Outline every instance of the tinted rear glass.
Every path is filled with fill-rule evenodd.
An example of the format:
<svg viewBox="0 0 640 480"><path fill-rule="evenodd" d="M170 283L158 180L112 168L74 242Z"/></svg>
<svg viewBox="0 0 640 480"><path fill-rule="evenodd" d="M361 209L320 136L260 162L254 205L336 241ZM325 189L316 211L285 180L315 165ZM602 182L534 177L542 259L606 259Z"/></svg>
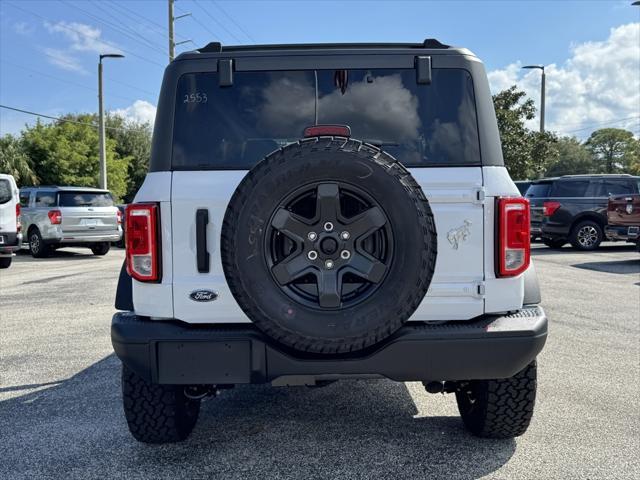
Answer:
<svg viewBox="0 0 640 480"><path fill-rule="evenodd" d="M59 206L64 207L106 207L114 205L112 197L110 193L77 192L59 192Z"/></svg>
<svg viewBox="0 0 640 480"><path fill-rule="evenodd" d="M559 181L555 183L551 193L551 197L584 197L587 191L590 182L587 180L572 180L570 181Z"/></svg>
<svg viewBox="0 0 640 480"><path fill-rule="evenodd" d="M35 201L35 207L51 207L56 205L56 194L53 192L36 192Z"/></svg>
<svg viewBox="0 0 640 480"><path fill-rule="evenodd" d="M23 207L29 207L30 191L20 191L19 197L20 201L20 205Z"/></svg>
<svg viewBox="0 0 640 480"><path fill-rule="evenodd" d="M9 202L12 198L12 194L11 183L6 179L0 179L0 205Z"/></svg>
<svg viewBox="0 0 640 480"><path fill-rule="evenodd" d="M177 169L200 168L248 169L273 150L300 139L306 127L314 125L317 112L317 124L338 124L350 126L353 138L379 145L407 166L480 165L480 157L472 79L467 71L458 69L434 69L431 85L417 85L415 70L337 70L254 72L235 72L233 87L219 87L216 73L185 74L178 81L173 142L173 167ZM316 75L318 87L317 103L315 92Z"/></svg>
<svg viewBox="0 0 640 480"><path fill-rule="evenodd" d="M548 197L549 190L552 184L550 183L539 183L530 185L526 192L526 197L535 198Z"/></svg>
<svg viewBox="0 0 640 480"><path fill-rule="evenodd" d="M605 180L601 186L600 192L600 196L620 195L627 194L632 194L637 193L636 188L635 182L627 181L619 181Z"/></svg>

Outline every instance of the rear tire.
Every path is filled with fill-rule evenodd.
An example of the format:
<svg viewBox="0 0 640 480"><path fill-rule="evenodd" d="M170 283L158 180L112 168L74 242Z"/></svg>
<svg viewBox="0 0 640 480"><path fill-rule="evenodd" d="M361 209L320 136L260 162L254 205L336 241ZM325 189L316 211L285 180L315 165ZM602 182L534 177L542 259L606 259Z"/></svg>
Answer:
<svg viewBox="0 0 640 480"><path fill-rule="evenodd" d="M583 251L591 251L597 249L604 238L603 228L596 222L591 220L587 220L581 222L574 226L570 234L569 240L574 248Z"/></svg>
<svg viewBox="0 0 640 480"><path fill-rule="evenodd" d="M50 252L50 249L48 245L44 243L44 241L38 229L34 228L29 234L29 247L32 257L37 258L43 258L48 256Z"/></svg>
<svg viewBox="0 0 640 480"><path fill-rule="evenodd" d="M5 269L9 268L12 262L12 257L3 257L1 258L0 259L0 269Z"/></svg>
<svg viewBox="0 0 640 480"><path fill-rule="evenodd" d="M162 385L150 383L123 365L122 372L122 390L124 411L130 432L137 441L148 443L168 443L181 441L187 438L192 431L197 421L200 408L200 401L187 398L184 394L184 386L178 385Z"/></svg>
<svg viewBox="0 0 640 480"><path fill-rule="evenodd" d="M110 243L108 242L101 242L91 247L91 249L94 255L102 256L107 254L109 252L110 248Z"/></svg>
<svg viewBox="0 0 640 480"><path fill-rule="evenodd" d="M458 408L465 426L472 434L479 437L501 439L511 438L522 435L527 430L533 414L537 385L536 364L535 359L530 365L512 377L504 379L470 381L456 393Z"/></svg>
<svg viewBox="0 0 640 480"><path fill-rule="evenodd" d="M564 239L544 239L543 242L547 247L554 249L558 249L565 245L568 242Z"/></svg>

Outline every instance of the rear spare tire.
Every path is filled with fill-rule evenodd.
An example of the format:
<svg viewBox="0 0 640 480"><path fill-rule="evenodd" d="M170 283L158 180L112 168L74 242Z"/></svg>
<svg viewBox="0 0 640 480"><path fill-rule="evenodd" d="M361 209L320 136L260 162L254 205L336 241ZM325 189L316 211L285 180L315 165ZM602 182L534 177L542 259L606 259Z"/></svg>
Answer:
<svg viewBox="0 0 640 480"><path fill-rule="evenodd" d="M426 293L434 273L436 257L436 232L432 213L427 199L408 171L391 156L375 147L355 140L333 137L320 137L294 143L272 153L250 171L237 188L226 211L221 236L221 253L224 272L232 293L243 310L264 333L281 343L301 351L330 354L360 350L387 338L401 326L417 308Z"/></svg>

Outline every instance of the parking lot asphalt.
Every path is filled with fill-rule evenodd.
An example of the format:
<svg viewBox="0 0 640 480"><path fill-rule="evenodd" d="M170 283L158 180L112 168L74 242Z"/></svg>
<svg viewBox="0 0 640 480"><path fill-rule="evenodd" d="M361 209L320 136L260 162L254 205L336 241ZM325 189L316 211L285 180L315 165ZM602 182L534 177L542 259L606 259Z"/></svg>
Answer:
<svg viewBox="0 0 640 480"><path fill-rule="evenodd" d="M37 260L20 253L9 270L0 270L0 479L29 478L332 478L388 478L607 479L640 478L640 256L630 246L606 243L597 253L578 253L566 247L558 251L535 245L534 258L542 288L544 307L550 319L550 337L539 359L539 388L535 415L528 433L515 440L500 441L476 439L464 431L452 395L428 395L419 383L398 383L382 380L336 382L324 388L248 386L227 391L203 404L200 420L192 436L181 444L152 446L136 443L128 433L121 406L119 361L113 356L108 333L117 278L124 251L115 248L106 257L95 257L87 250L63 249L50 259Z"/></svg>

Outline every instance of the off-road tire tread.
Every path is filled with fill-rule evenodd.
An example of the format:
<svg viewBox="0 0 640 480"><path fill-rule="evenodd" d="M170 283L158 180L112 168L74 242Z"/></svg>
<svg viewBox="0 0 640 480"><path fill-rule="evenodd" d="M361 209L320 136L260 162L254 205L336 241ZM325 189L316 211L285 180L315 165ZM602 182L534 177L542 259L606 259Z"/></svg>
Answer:
<svg viewBox="0 0 640 480"><path fill-rule="evenodd" d="M229 204L224 218L221 235L222 265L228 285L234 297L245 312L264 333L275 340L291 346L298 350L326 354L337 354L360 350L384 340L397 330L415 311L426 294L434 272L437 254L437 238L434 217L427 199L420 187L407 169L393 157L379 148L358 140L341 137L313 137L290 144L271 153L248 173L246 179L236 190ZM233 255L225 255L226 251L235 248L234 242L240 206L248 202L252 191L259 178L278 168L291 158L302 157L306 152L321 151L339 151L355 153L363 161L374 161L385 169L386 173L401 183L414 203L418 213L417 220L423 231L424 243L430 247L423 250L421 276L411 297L386 324L363 335L337 339L311 338L303 339L298 335L265 320L265 316L239 283L241 279L229 274L235 267L232 260Z"/></svg>
<svg viewBox="0 0 640 480"><path fill-rule="evenodd" d="M200 407L200 401L187 399L183 392L183 386L173 385L162 385L150 383L123 365L122 372L122 383L123 405L126 419L131 433L136 440L147 443L168 443L181 441L187 438L196 424Z"/></svg>
<svg viewBox="0 0 640 480"><path fill-rule="evenodd" d="M465 414L465 392L457 392L456 395L459 409L466 428L473 434L479 437L498 439L504 439L516 437L525 433L531 421L534 409L537 385L536 374L536 362L534 361L524 369L512 377L504 379L471 381L476 395L477 409L471 414Z"/></svg>

